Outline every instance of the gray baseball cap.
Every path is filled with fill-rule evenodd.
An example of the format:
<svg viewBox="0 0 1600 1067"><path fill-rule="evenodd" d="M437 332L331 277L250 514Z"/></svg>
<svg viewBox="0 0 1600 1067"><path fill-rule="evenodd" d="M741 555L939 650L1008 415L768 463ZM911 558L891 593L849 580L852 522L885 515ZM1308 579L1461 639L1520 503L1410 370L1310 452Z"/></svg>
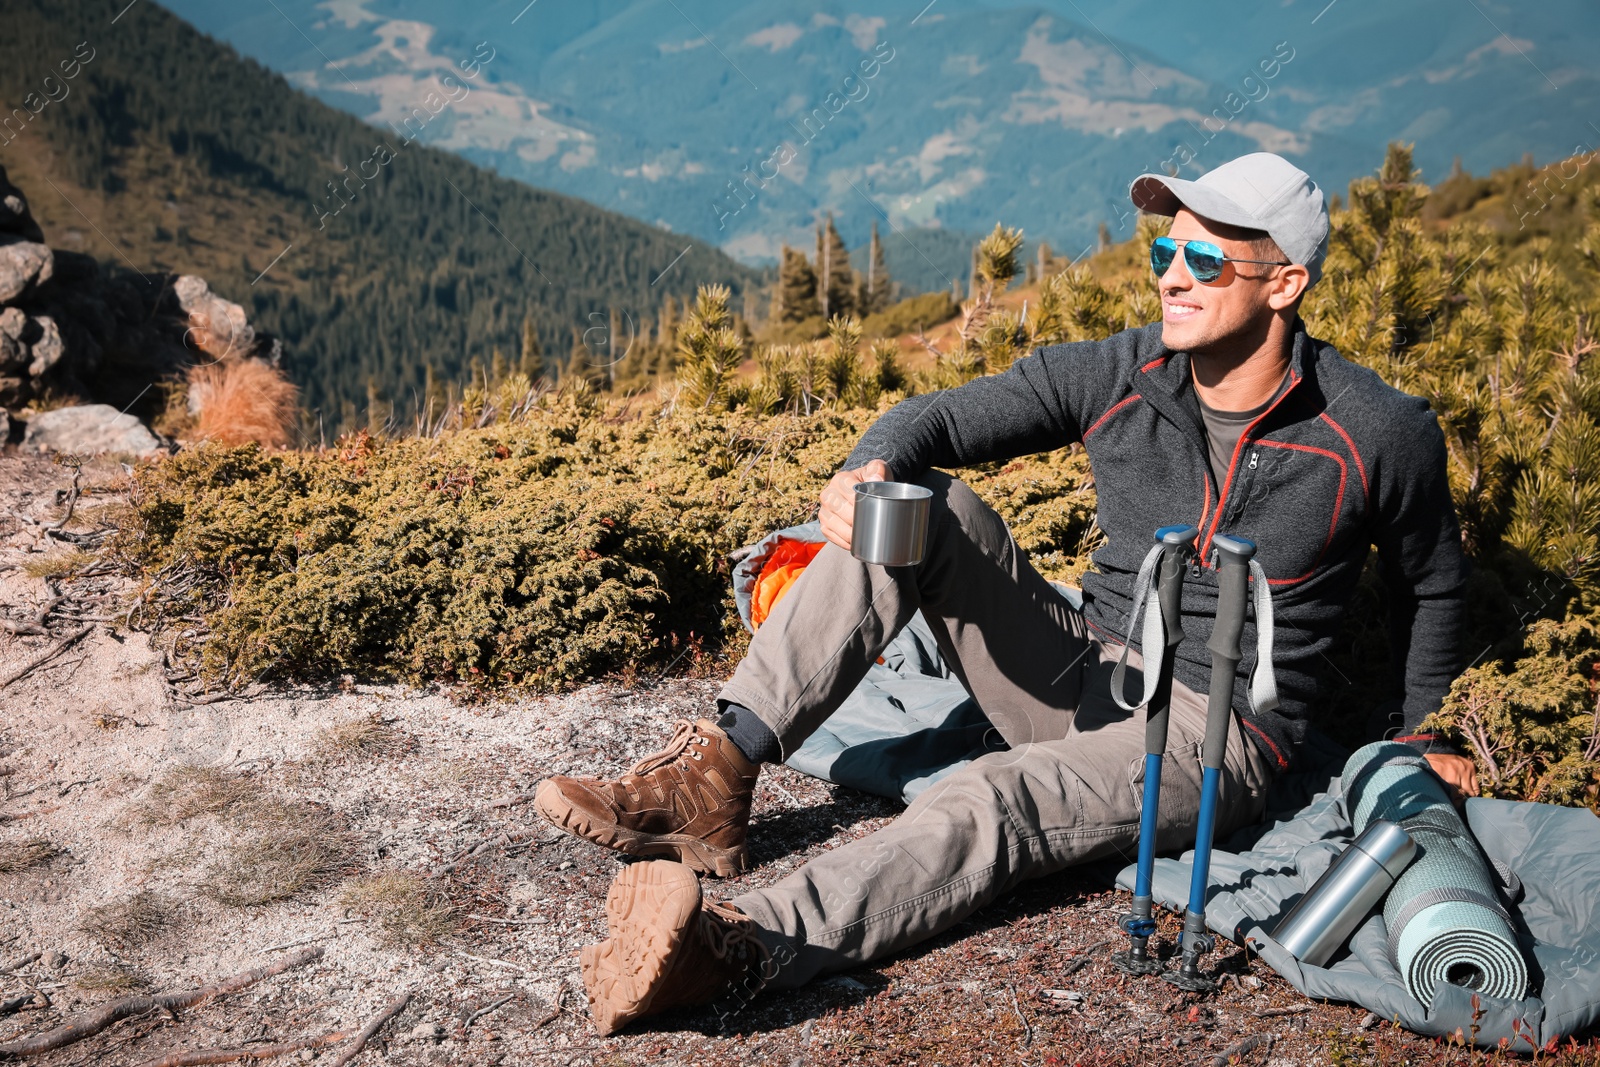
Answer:
<svg viewBox="0 0 1600 1067"><path fill-rule="evenodd" d="M1274 239L1290 261L1307 267L1312 285L1320 278L1328 241L1329 217L1323 193L1305 172L1274 153L1251 153L1226 162L1192 182L1154 173L1142 174L1130 184L1129 196L1141 211L1173 217L1181 206L1208 220L1266 232Z"/></svg>

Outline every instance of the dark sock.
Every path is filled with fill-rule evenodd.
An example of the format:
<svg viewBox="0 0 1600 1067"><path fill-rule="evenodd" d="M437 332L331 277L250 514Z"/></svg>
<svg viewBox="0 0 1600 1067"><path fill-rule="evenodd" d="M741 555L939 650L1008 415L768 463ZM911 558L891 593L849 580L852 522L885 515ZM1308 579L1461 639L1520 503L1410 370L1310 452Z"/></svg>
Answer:
<svg viewBox="0 0 1600 1067"><path fill-rule="evenodd" d="M782 756L778 739L768 726L749 709L735 703L729 703L716 723L748 760L756 764L778 762Z"/></svg>

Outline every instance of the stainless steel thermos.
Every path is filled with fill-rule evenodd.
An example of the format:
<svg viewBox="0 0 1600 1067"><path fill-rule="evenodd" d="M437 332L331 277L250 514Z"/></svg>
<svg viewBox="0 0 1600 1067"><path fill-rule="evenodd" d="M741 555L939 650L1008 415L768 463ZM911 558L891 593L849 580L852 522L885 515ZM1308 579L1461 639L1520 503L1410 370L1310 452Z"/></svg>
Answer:
<svg viewBox="0 0 1600 1067"><path fill-rule="evenodd" d="M1272 937L1300 961L1319 967L1350 938L1356 927L1379 902L1416 855L1416 844L1404 829L1394 823L1380 820L1369 825L1334 861L1330 867L1276 927Z"/></svg>

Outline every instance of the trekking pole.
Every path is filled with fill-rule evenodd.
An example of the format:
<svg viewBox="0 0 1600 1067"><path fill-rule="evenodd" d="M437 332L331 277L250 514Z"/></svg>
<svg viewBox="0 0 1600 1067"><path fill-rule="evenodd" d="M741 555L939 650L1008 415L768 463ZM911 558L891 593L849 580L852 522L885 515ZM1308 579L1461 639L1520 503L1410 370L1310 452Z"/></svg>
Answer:
<svg viewBox="0 0 1600 1067"><path fill-rule="evenodd" d="M1199 959L1214 947L1214 938L1206 932L1205 903L1220 783L1231 719L1236 672L1241 656L1240 644L1249 598L1250 564L1257 548L1252 541L1218 534L1211 539L1218 552L1219 599L1212 634L1207 646L1213 657L1202 759L1203 769L1190 894L1182 936L1182 965L1178 972L1165 975L1168 982L1188 992L1213 993L1219 984L1199 972Z"/></svg>
<svg viewBox="0 0 1600 1067"><path fill-rule="evenodd" d="M1185 637L1181 620L1182 582L1198 531L1193 525L1165 526L1154 532L1160 554L1154 586L1156 607L1147 606L1142 648L1145 659L1146 755L1136 880L1131 910L1120 917L1118 925L1130 935L1129 948L1112 954L1112 962L1126 973L1140 975L1159 973L1165 965L1148 954L1148 940L1157 927L1152 917L1152 884L1162 763L1167 741L1174 662L1177 648ZM1119 706L1132 710L1122 699L1120 673L1114 676L1113 694ZM1139 611L1137 602L1126 635L1131 644L1133 623ZM1147 595L1142 582L1136 583L1135 598Z"/></svg>

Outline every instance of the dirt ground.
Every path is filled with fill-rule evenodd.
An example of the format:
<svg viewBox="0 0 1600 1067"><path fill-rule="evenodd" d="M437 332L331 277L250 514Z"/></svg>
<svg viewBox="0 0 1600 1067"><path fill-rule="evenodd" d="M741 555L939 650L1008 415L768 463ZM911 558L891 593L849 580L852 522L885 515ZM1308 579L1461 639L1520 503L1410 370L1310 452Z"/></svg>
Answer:
<svg viewBox="0 0 1600 1067"><path fill-rule="evenodd" d="M119 498L120 465L100 460L86 469L72 521L54 532L71 472L46 458L0 456L0 615L26 634L0 632L0 681L87 626L82 638L0 690L0 1044L49 1031L77 1013L130 995L189 991L254 968L312 955L297 966L188 1008L139 1012L89 1038L27 1061L45 1064L142 1064L178 1051L257 1046L358 1028L405 994L411 997L354 1062L409 1064L1227 1063L1274 1064L1472 1062L1466 1051L1411 1036L1350 1006L1306 1002L1261 963L1219 952L1231 980L1207 1000L1118 974L1107 959L1126 900L1093 871L1038 881L912 953L790 994L761 996L722 1031L710 1010L667 1015L607 1040L594 1035L578 975L577 950L604 936L601 902L622 861L537 821L527 803L538 780L552 773L612 773L664 743L674 721L709 709L717 680L677 678L633 690L602 684L550 698L467 706L442 693L343 682L210 701L148 634L123 627L136 588L85 557ZM761 778L753 828L754 872L706 886L713 897L773 882L809 858L893 819L898 805L779 769ZM334 1062L337 1046L292 1051L270 1062ZM1567 1062L1600 1062L1598 1045ZM1169 946L1178 922L1166 916L1162 937Z"/></svg>

